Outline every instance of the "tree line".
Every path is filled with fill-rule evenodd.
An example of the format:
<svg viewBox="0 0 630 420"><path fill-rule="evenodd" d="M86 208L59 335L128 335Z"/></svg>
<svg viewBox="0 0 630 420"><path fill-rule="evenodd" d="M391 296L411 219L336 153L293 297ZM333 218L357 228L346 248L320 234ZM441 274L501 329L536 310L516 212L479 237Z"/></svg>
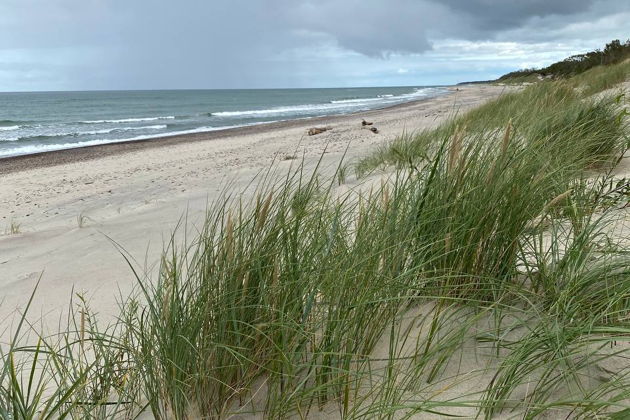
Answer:
<svg viewBox="0 0 630 420"><path fill-rule="evenodd" d="M537 75L555 78L570 77L588 70L593 67L600 65L606 65L618 63L630 57L630 38L624 43L617 39L607 43L603 50L599 49L585 53L571 56L561 61L552 64L544 68L538 69L533 68L520 70L508 73L500 77L498 81L519 77L524 77L532 75Z"/></svg>

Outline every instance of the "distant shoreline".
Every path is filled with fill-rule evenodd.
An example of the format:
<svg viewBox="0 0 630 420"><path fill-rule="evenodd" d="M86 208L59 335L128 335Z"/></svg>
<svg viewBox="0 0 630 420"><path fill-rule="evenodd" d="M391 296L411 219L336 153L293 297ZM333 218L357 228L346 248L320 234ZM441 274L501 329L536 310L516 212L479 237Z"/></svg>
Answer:
<svg viewBox="0 0 630 420"><path fill-rule="evenodd" d="M344 114L337 114L308 118L303 118L267 123L261 123L240 127L221 129L204 132L185 134L165 135L135 140L128 140L96 145L92 145L6 157L0 158L0 174L6 174L39 167L47 167L76 162L82 162L109 156L113 156L150 148L163 147L178 143L207 141L257 133L265 133L280 129L302 127L306 128L327 123L333 123L349 116L364 116L368 118L385 110L402 109L410 107L416 104L432 100L436 97L429 97L384 107ZM445 97L456 91L457 87L446 87L448 92L437 97Z"/></svg>

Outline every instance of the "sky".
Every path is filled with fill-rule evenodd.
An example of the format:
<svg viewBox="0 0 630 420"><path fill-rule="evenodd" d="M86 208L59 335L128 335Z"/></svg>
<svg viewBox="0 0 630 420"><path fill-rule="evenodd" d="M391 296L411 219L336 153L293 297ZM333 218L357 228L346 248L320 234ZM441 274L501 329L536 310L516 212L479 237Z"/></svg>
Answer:
<svg viewBox="0 0 630 420"><path fill-rule="evenodd" d="M630 39L630 0L168 0L0 0L0 91L234 88L270 88L441 85L473 80L487 80L517 69L544 66L574 54L602 47L611 39Z"/></svg>

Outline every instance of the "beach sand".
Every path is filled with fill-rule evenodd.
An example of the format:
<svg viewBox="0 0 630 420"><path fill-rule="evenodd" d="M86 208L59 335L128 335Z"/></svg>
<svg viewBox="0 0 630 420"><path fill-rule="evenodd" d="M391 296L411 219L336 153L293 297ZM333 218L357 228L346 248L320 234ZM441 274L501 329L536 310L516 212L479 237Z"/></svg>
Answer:
<svg viewBox="0 0 630 420"><path fill-rule="evenodd" d="M140 269L155 267L165 243L185 214L189 229L200 224L208 204L227 188L235 192L243 191L256 175L276 162L280 170L296 164L303 156L306 168L312 168L322 156L322 171L332 171L346 152L346 161L350 162L402 134L434 126L449 117L501 94L506 88L490 85L461 86L444 96L351 115L315 118L214 132L68 150L0 160L0 291L0 319L5 320L24 306L39 279L39 286L32 305L30 319L57 319L60 310L67 308L72 292L84 295L94 311L106 318L117 313L117 301L130 293L136 282L133 273L121 254L121 247ZM314 136L306 136L307 128L315 126L331 126L333 130ZM373 121L381 133L375 134L361 127L361 118ZM12 224L19 227L19 233L10 234Z"/></svg>

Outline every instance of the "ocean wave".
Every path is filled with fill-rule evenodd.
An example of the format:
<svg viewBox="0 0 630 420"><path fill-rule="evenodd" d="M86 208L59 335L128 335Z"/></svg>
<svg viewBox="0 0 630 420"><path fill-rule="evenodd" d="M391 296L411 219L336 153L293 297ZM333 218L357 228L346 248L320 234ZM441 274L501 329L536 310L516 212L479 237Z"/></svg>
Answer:
<svg viewBox="0 0 630 420"><path fill-rule="evenodd" d="M159 117L133 118L120 119L110 120L94 120L80 121L81 124L93 124L114 123L123 123L142 122L147 121L166 120L175 119L175 116L161 116Z"/></svg>
<svg viewBox="0 0 630 420"><path fill-rule="evenodd" d="M20 140L20 136L11 136L7 137L0 137L0 142L11 142Z"/></svg>
<svg viewBox="0 0 630 420"><path fill-rule="evenodd" d="M314 104L279 107L257 110L233 111L214 112L210 115L217 117L265 117L283 115L300 115L334 110L335 111L349 109L348 104Z"/></svg>
<svg viewBox="0 0 630 420"><path fill-rule="evenodd" d="M381 101L385 98L378 97L374 97L372 98L364 98L348 99L334 100L330 101L330 103L335 104L346 104L361 103L370 102Z"/></svg>
<svg viewBox="0 0 630 420"><path fill-rule="evenodd" d="M133 141L153 139L181 135L217 131L254 125L262 125L266 123L252 124L246 124L214 127L210 126L200 127L193 129L161 133L157 135L143 135L134 137L113 139L98 139L69 143L45 144L31 144L5 149L0 149L0 157L7 157L23 155L76 148Z"/></svg>
<svg viewBox="0 0 630 420"><path fill-rule="evenodd" d="M168 125L149 125L151 126L129 127L120 127L107 129L84 131L70 131L50 133L35 133L28 135L18 135L0 138L0 141L13 141L42 140L63 137L76 137L121 132L147 130L155 130L166 129Z"/></svg>
<svg viewBox="0 0 630 420"><path fill-rule="evenodd" d="M375 97L359 98L351 98L336 100L331 100L330 103L335 104L341 104L345 103L349 104L358 103L365 103L376 102L380 101L401 98L401 99L405 97L402 95L396 96L392 94L382 94ZM410 93L414 94L415 92Z"/></svg>
<svg viewBox="0 0 630 420"><path fill-rule="evenodd" d="M81 135L85 135L106 134L114 132L134 131L143 130L153 130L166 129L167 125L155 125L135 127L122 127L106 129L89 131L84 131L73 133L67 135L74 135L78 136ZM65 134L58 134L58 136L62 136Z"/></svg>
<svg viewBox="0 0 630 420"><path fill-rule="evenodd" d="M9 126L18 125L24 123L24 121L12 120L9 119L5 120L0 120L0 126Z"/></svg>
<svg viewBox="0 0 630 420"><path fill-rule="evenodd" d="M376 105L389 105L426 97L432 93L437 91L431 88L418 88L413 91L405 94L397 95L380 95L376 97L360 98L354 98L334 100L324 104L308 104L278 107L256 110L231 111L213 112L209 116L220 117L244 117L248 118L263 117L268 117L280 115L294 115L325 114L328 112L350 112L370 109Z"/></svg>
<svg viewBox="0 0 630 420"><path fill-rule="evenodd" d="M0 126L0 131L11 131L19 129L21 127L18 125L14 125L12 126Z"/></svg>

